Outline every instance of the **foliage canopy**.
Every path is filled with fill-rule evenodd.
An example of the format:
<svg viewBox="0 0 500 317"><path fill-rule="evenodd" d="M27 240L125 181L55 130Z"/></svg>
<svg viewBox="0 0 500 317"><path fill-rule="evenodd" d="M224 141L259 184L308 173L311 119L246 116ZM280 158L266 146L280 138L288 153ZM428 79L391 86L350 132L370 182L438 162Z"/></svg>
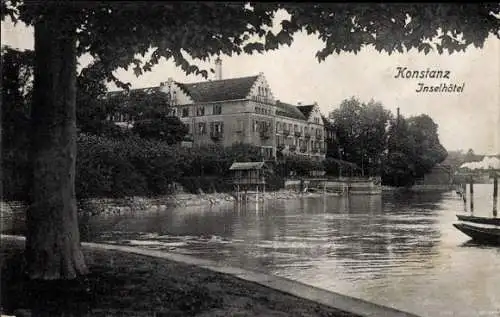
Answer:
<svg viewBox="0 0 500 317"><path fill-rule="evenodd" d="M46 14L72 17L63 21L76 30L78 55L89 53L94 59L93 67L99 68L102 77L115 82L120 87L129 87L114 76L113 71L119 68L127 68L132 64L137 75L149 70L163 58L171 59L188 74L194 73L207 77L209 73L195 65L194 60L204 61L220 53L226 55L261 52L276 49L283 45L291 45L294 35L302 31L316 35L326 45L315 55L320 62L333 53L350 52L358 53L364 45L373 45L377 51L391 53L414 49L427 53L435 48L439 53L464 51L469 46L481 47L490 33L500 39L500 3L467 3L463 4L445 3L426 4L324 3L317 4L297 3L266 3L254 2L228 3L206 2L160 2L146 3L93 1L89 2L54 3L31 0L2 1L2 19L8 16L15 21L20 20L31 26L42 16ZM273 19L278 16L284 16L277 31L273 31Z"/></svg>

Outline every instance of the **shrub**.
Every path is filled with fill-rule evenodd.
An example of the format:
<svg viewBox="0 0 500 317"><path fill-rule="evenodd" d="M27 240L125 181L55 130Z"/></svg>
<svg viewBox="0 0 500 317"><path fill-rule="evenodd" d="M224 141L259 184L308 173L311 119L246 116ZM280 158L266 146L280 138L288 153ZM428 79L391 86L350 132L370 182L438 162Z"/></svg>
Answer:
<svg viewBox="0 0 500 317"><path fill-rule="evenodd" d="M123 146L128 143L127 141L108 139L94 136L87 136L83 135L78 138L78 145L76 177L76 189L78 198L101 197L117 197L145 195L147 192L147 179L137 171L130 160L129 153L123 150Z"/></svg>
<svg viewBox="0 0 500 317"><path fill-rule="evenodd" d="M298 156L286 156L283 160L279 161L275 168L277 174L283 177L288 177L292 171L298 176L308 176L310 171L323 171L325 167L323 162L319 161L315 161L309 158L302 157Z"/></svg>
<svg viewBox="0 0 500 317"><path fill-rule="evenodd" d="M29 197L29 179L30 167L27 155L27 150L24 148L7 149L3 149L2 162L2 199L27 201Z"/></svg>

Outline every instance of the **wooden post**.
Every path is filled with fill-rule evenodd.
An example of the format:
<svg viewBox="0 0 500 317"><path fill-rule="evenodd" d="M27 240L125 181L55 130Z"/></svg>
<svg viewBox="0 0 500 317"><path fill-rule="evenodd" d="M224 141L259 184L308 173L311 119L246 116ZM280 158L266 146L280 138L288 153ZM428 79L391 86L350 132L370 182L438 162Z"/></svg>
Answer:
<svg viewBox="0 0 500 317"><path fill-rule="evenodd" d="M473 201L474 191L474 186L473 176L471 176L470 179L470 209L471 213L473 213L474 205Z"/></svg>
<svg viewBox="0 0 500 317"><path fill-rule="evenodd" d="M497 217L497 211L498 185L498 177L496 173L495 171L495 173L493 183L493 216L496 217Z"/></svg>
<svg viewBox="0 0 500 317"><path fill-rule="evenodd" d="M258 212L259 207L258 209L259 203L259 187L257 184L256 189L256 209Z"/></svg>

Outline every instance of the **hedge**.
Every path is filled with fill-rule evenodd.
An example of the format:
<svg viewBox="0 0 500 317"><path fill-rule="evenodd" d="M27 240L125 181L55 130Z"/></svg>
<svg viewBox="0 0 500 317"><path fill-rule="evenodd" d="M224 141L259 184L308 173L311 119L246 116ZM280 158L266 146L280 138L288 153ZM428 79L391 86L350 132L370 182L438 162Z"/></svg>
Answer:
<svg viewBox="0 0 500 317"><path fill-rule="evenodd" d="M229 181L231 164L236 161L261 161L260 148L239 143L227 148L212 146L186 149L176 145L172 146L160 141L148 140L133 136L123 136L116 138L79 134L77 139L76 188L77 198L95 198L104 197L115 198L131 196L153 196L167 194L172 191L174 183L180 183L186 191L197 194L200 189L204 192L229 192L234 189ZM26 148L5 150L3 158L4 200L27 200L29 167ZM306 175L308 170L321 168L321 163L297 157L292 157L278 163L270 162L271 171L266 177L267 182L266 190L276 190L284 187L284 178L293 170L299 175Z"/></svg>

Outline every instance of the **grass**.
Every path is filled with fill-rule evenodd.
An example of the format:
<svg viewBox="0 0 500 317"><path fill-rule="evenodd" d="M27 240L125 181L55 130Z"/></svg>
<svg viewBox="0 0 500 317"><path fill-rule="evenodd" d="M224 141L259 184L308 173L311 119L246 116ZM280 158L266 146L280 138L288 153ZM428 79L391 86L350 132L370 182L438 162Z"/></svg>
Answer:
<svg viewBox="0 0 500 317"><path fill-rule="evenodd" d="M143 317L192 316L214 317L223 316L264 316L268 317L289 316L310 317L314 316L353 317L355 316L341 311L230 276L214 272L194 266L176 263L166 260L114 251L84 250L87 262L91 272L85 279L65 283L57 282L34 283L24 278L23 248L14 242L2 241L1 250L2 265L1 270L1 301L2 313L12 315L16 310L19 316L24 312L29 312L33 316L94 316L98 317L131 316Z"/></svg>

